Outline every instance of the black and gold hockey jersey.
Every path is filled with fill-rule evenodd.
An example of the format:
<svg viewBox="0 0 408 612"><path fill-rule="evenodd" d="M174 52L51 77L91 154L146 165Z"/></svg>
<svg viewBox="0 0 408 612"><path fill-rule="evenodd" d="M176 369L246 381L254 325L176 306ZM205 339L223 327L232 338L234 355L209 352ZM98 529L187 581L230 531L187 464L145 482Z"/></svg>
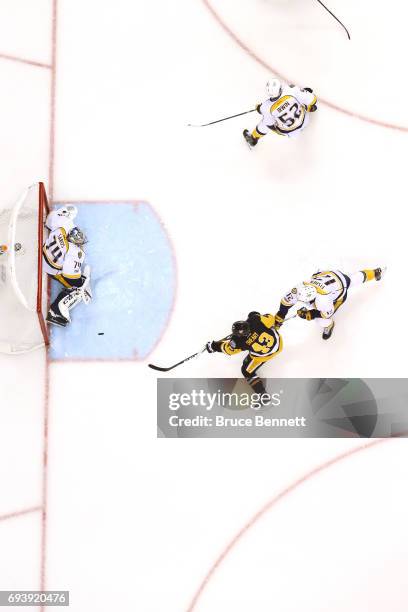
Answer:
<svg viewBox="0 0 408 612"><path fill-rule="evenodd" d="M212 347L214 351L222 352L228 355L233 355L248 350L251 355L259 357L268 357L278 352L282 349L282 340L280 335L274 327L275 319L274 315L268 314L262 315L258 312L252 312L248 314L247 321L249 323L250 331L249 335L246 337L231 336L225 339L213 342Z"/></svg>

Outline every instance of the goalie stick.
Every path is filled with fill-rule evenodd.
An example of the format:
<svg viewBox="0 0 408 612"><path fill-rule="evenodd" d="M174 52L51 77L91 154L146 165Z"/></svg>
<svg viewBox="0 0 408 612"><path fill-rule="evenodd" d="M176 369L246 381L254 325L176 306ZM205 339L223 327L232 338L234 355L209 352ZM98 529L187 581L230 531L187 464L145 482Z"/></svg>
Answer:
<svg viewBox="0 0 408 612"><path fill-rule="evenodd" d="M205 346L203 349L196 353L173 365L168 367L162 367L152 364L147 364L151 369L162 372L167 372L193 359L198 357L205 352L207 352L207 348ZM296 317L297 313L285 319L282 325L291 319ZM226 340L232 337L229 335L221 340Z"/></svg>

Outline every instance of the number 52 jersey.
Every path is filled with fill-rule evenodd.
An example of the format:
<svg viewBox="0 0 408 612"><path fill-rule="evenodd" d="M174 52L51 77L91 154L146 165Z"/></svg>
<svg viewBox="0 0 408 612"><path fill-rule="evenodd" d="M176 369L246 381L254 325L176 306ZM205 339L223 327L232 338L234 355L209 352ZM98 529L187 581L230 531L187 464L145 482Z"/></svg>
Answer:
<svg viewBox="0 0 408 612"><path fill-rule="evenodd" d="M258 124L257 129L261 131L266 128L272 129L279 134L289 136L304 129L308 122L308 115L312 108L316 103L317 99L314 94L297 86L289 85L282 88L282 94L277 100L273 101L269 99L262 103L258 108L263 117L262 121Z"/></svg>

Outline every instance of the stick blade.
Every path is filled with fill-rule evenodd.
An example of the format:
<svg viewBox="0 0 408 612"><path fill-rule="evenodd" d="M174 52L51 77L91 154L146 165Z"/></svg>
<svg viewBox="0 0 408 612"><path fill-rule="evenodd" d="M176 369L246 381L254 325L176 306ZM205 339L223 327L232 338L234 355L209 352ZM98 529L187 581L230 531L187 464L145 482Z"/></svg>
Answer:
<svg viewBox="0 0 408 612"><path fill-rule="evenodd" d="M148 367L154 370L164 372L171 370L173 368L165 368L157 366L153 364L148 364Z"/></svg>

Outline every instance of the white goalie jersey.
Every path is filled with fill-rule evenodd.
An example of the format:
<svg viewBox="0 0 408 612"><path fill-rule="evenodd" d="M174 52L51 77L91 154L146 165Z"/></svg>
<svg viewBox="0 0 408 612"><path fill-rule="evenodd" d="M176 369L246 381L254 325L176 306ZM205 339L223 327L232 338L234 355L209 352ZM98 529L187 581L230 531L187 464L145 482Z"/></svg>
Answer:
<svg viewBox="0 0 408 612"><path fill-rule="evenodd" d="M50 232L48 237L43 246L44 270L61 282L64 286L69 287L75 284L75 280L81 278L81 273L85 258L85 253L80 247L68 241L67 237L69 233L75 226L73 219L76 215L76 209L69 207L75 211L69 211L67 207L53 211L47 216L46 225Z"/></svg>

